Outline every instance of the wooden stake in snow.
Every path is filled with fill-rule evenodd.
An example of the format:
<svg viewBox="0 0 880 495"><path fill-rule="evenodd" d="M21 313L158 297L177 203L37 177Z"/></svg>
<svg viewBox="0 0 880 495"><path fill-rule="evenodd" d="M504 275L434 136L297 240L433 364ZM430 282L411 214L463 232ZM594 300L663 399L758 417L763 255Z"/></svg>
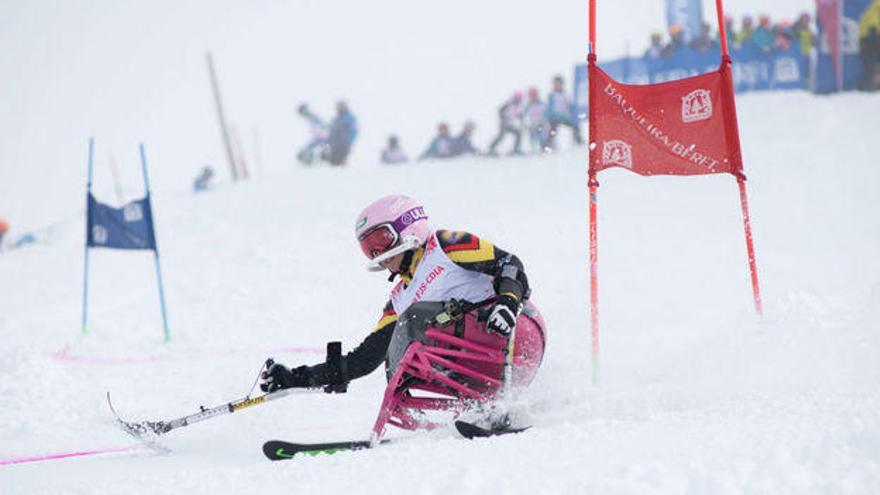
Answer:
<svg viewBox="0 0 880 495"><path fill-rule="evenodd" d="M206 57L209 75L213 91L218 117L220 127L228 162L233 180L238 181L238 173L228 131L221 97L212 56L210 52L206 52Z"/></svg>

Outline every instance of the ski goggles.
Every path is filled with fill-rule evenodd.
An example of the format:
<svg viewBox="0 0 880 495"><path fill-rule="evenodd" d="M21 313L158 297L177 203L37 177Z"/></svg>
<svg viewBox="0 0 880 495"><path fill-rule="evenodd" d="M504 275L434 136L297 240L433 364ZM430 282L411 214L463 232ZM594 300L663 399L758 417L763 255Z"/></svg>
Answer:
<svg viewBox="0 0 880 495"><path fill-rule="evenodd" d="M410 225L418 221L427 220L427 216L424 211L423 207L415 207L405 212L392 222L380 223L359 236L358 241L363 252L368 258L373 259L394 247L401 241L399 232L401 232Z"/></svg>
<svg viewBox="0 0 880 495"><path fill-rule="evenodd" d="M359 237L360 246L363 252L368 258L372 259L387 251L396 245L399 240L399 236L397 232L393 227L391 223L384 223L376 226L369 230Z"/></svg>

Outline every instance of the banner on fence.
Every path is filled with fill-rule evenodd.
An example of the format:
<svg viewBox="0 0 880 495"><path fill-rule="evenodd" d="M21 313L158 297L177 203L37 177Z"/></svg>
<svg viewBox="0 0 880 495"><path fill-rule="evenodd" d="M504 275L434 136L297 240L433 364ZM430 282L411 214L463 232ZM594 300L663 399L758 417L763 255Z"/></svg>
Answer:
<svg viewBox="0 0 880 495"><path fill-rule="evenodd" d="M809 68L809 58L802 54L797 44L784 51L764 52L754 46L747 45L731 51L731 55L738 62L731 67L735 92L762 90L793 89L807 89L806 81ZM717 51L713 50L702 52L684 46L671 56L655 58L643 57L629 57L603 62L603 70L615 80L625 84L655 84L717 71L719 64L719 56ZM575 66L574 82L575 103L579 114L587 114L588 79L588 64L579 64Z"/></svg>
<svg viewBox="0 0 880 495"><path fill-rule="evenodd" d="M815 92L820 93L858 89L862 78L863 70L861 52L861 37L860 26L867 22L866 17L872 9L880 9L879 0L817 0L818 52L816 64L816 75Z"/></svg>

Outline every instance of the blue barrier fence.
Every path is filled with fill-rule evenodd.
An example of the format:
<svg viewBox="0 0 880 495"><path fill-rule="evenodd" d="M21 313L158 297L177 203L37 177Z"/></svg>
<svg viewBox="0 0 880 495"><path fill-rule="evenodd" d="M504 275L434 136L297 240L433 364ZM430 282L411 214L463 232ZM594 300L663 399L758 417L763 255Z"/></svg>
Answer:
<svg viewBox="0 0 880 495"><path fill-rule="evenodd" d="M730 50L733 61L732 72L735 91L739 92L761 90L806 89L810 63L808 56L803 54L797 45L792 45L788 50L765 52L753 45L746 45ZM649 84L669 81L717 70L720 64L720 50L716 49L701 52L684 46L668 57L629 57L608 61L600 61L599 66L617 81L627 84ZM588 97L587 64L579 64L575 66L574 81L574 99L578 114L586 118Z"/></svg>
<svg viewBox="0 0 880 495"><path fill-rule="evenodd" d="M850 90L857 89L862 78L862 62L860 52L860 24L874 0L840 0L839 10L829 15L820 9L817 11L818 25L818 47L815 90L818 93L829 93L842 90ZM827 22L838 29L838 48L840 69L840 74L837 73L832 47L830 47Z"/></svg>

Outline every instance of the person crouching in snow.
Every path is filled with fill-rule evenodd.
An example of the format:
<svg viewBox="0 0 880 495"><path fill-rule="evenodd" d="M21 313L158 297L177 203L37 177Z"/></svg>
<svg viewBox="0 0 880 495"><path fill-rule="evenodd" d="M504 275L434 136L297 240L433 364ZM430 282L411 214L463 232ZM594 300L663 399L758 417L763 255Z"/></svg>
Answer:
<svg viewBox="0 0 880 495"><path fill-rule="evenodd" d="M3 239L9 229L9 225L7 221L2 218L0 218L0 251L4 250L3 249Z"/></svg>
<svg viewBox="0 0 880 495"><path fill-rule="evenodd" d="M341 362L289 368L273 361L261 376L261 389L266 392L292 387L309 388L343 384L367 375L385 362L389 382L373 434L381 437L387 424L409 429L440 426L420 421L425 410L462 412L467 404L491 405L509 386L527 386L534 377L541 363L545 342L544 321L530 300L530 288L523 264L518 257L471 233L432 229L422 204L403 195L391 195L373 202L358 215L355 234L371 271L389 271L389 282L399 277L375 327L359 346L341 358ZM419 391L433 394L431 398L417 397Z"/></svg>

